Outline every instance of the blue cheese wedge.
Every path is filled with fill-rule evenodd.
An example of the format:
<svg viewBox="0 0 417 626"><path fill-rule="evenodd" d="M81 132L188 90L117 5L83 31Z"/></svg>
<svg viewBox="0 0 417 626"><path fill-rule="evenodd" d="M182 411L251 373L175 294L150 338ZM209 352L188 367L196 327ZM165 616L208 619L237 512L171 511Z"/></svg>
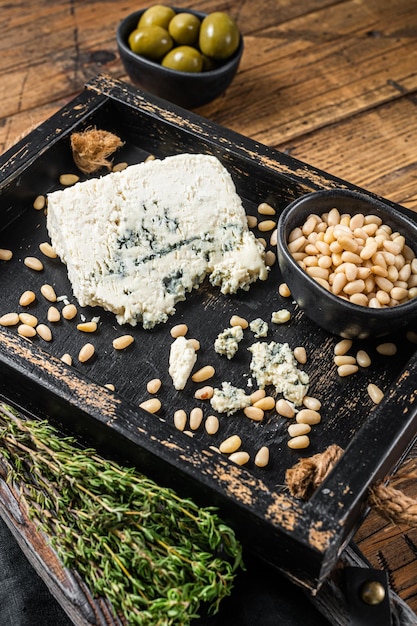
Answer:
<svg viewBox="0 0 417 626"><path fill-rule="evenodd" d="M177 390L182 390L185 386L197 359L195 348L193 342L180 335L171 345L169 360L169 373L173 381L174 388Z"/></svg>
<svg viewBox="0 0 417 626"><path fill-rule="evenodd" d="M81 306L99 306L114 313L120 324L128 323L134 326L140 321L146 329L166 321L175 311L175 305L201 284L206 277L225 294L247 289L257 279L266 280L268 270L264 262L264 250L248 228L246 215L230 174L214 156L200 154L182 154L133 165L120 172L113 172L101 178L91 179L48 195L47 229L54 249L65 264L74 294Z"/></svg>
<svg viewBox="0 0 417 626"><path fill-rule="evenodd" d="M216 353L226 356L229 360L233 358L238 350L239 344L243 337L243 330L241 326L237 325L237 326L227 328L222 331L215 340L214 347Z"/></svg>
<svg viewBox="0 0 417 626"><path fill-rule="evenodd" d="M241 409L248 407L251 403L251 398L247 395L243 389L235 387L229 382L222 382L222 386L221 389L215 388L210 402L213 409L218 412L230 415Z"/></svg>
<svg viewBox="0 0 417 626"><path fill-rule="evenodd" d="M307 373L297 368L297 362L291 349L287 343L278 343L273 341L269 343L265 342L258 342L247 348L252 354L250 366L251 371L255 378L259 387L263 388L268 385L273 385L278 393L282 393L284 398L297 405L301 405L304 397L308 393L309 377Z"/></svg>

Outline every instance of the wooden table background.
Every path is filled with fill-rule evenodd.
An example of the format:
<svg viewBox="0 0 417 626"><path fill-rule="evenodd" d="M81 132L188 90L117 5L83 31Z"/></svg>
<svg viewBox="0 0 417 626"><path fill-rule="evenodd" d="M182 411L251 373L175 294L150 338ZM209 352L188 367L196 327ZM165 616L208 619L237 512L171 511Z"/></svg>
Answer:
<svg viewBox="0 0 417 626"><path fill-rule="evenodd" d="M203 11L225 10L235 17L245 39L245 51L238 74L225 95L195 111L209 119L412 209L417 211L417 0L304 0L298 3L291 0L210 0L189 2L184 0L180 5ZM81 91L86 81L101 72L128 81L116 48L115 33L118 22L131 11L147 6L144 1L100 0L23 0L18 3L0 2L0 153L4 151ZM417 530L398 528L383 521L372 512L356 534L358 545L374 566L388 570L391 586L417 613ZM417 497L417 486L407 487L407 494Z"/></svg>

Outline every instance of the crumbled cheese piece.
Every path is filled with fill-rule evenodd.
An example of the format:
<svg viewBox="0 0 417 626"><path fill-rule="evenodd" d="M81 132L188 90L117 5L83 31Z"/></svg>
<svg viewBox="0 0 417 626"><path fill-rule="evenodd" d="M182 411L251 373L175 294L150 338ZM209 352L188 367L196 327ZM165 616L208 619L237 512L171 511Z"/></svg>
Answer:
<svg viewBox="0 0 417 626"><path fill-rule="evenodd" d="M184 336L180 336L171 344L169 360L169 373L173 381L174 387L177 390L182 390L185 386L197 359L195 348L193 343L191 340L187 340Z"/></svg>
<svg viewBox="0 0 417 626"><path fill-rule="evenodd" d="M281 310L273 312L271 316L271 322L275 324L281 324L285 323L290 320L291 314L287 309L281 309Z"/></svg>
<svg viewBox="0 0 417 626"><path fill-rule="evenodd" d="M244 390L233 386L230 382L222 382L222 389L215 388L211 400L210 400L212 408L219 413L226 413L230 415L241 409L245 408L251 404L250 396L246 395Z"/></svg>
<svg viewBox="0 0 417 626"><path fill-rule="evenodd" d="M251 331L254 333L255 338L266 337L268 333L268 323L260 318L257 318L251 322L249 326Z"/></svg>
<svg viewBox="0 0 417 626"><path fill-rule="evenodd" d="M227 356L228 359L232 359L238 350L239 344L243 337L243 331L242 327L238 325L239 326L230 327L223 330L218 336L215 341L214 346L215 351L219 354Z"/></svg>
<svg viewBox="0 0 417 626"><path fill-rule="evenodd" d="M73 292L81 306L100 306L115 313L119 324L142 322L144 328L151 328L174 314L176 303L186 298L186 294L199 287L206 277L225 294L234 293L239 289L248 290L251 283L258 279L265 280L269 271L264 261L264 250L248 227L244 208L229 173L215 156L199 154L182 154L133 165L123 170L85 181L48 195L47 227L54 249L66 265Z"/></svg>
<svg viewBox="0 0 417 626"><path fill-rule="evenodd" d="M259 387L262 388L269 384L274 385L277 392L283 394L284 398L292 402L296 405L301 405L302 401L308 390L309 378L307 373L298 369L296 360L292 351L287 343L270 342L269 344L265 342L257 342L247 349L252 353L252 357L250 368L257 381Z"/></svg>

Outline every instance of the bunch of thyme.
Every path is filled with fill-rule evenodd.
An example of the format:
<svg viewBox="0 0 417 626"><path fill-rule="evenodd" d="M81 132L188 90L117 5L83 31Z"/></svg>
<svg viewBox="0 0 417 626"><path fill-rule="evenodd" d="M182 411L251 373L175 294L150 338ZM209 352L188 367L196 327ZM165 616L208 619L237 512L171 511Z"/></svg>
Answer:
<svg viewBox="0 0 417 626"><path fill-rule="evenodd" d="M99 456L94 449L81 449L73 438L61 436L47 421L25 420L4 403L0 408L0 455L8 470L8 481L15 485L26 503L30 517L40 525L66 567L78 571L94 596L108 598L117 614L123 615L128 624L167 626L177 624L184 626L197 616L203 602L211 613L217 612L221 599L230 594L237 569L242 566L241 547L232 530L219 519L214 509L199 507L189 499L179 498L173 490L160 486L133 468L126 468Z"/></svg>

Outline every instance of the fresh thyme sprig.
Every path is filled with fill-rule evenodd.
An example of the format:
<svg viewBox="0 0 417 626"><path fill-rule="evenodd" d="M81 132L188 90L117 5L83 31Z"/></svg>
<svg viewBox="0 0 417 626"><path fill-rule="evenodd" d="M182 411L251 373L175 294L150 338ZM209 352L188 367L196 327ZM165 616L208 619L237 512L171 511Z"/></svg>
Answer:
<svg viewBox="0 0 417 626"><path fill-rule="evenodd" d="M201 604L206 604L209 612L216 613L221 599L230 594L238 568L242 566L242 550L233 530L221 521L212 507L200 508L190 499L179 498L173 490L160 486L133 468L126 468L103 458L93 449L81 449L73 438L61 436L47 421L26 420L3 403L0 407L0 455L7 467L8 481L17 486L31 518L37 522L48 537L66 567L77 570L95 597L107 597L117 613L123 615L129 625L154 626L186 625L199 615Z"/></svg>

